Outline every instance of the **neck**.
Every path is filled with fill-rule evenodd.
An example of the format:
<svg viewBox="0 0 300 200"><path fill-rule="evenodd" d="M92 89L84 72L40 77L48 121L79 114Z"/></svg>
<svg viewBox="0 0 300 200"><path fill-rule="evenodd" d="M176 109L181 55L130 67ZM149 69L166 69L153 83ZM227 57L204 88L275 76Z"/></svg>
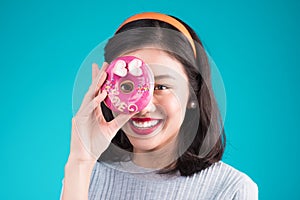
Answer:
<svg viewBox="0 0 300 200"><path fill-rule="evenodd" d="M175 161L177 157L176 156L176 149L175 147L177 146L175 141L169 143L163 147L145 151L146 150L133 149L134 154L133 158L133 162L137 165L145 168L160 169L161 169L169 165Z"/></svg>

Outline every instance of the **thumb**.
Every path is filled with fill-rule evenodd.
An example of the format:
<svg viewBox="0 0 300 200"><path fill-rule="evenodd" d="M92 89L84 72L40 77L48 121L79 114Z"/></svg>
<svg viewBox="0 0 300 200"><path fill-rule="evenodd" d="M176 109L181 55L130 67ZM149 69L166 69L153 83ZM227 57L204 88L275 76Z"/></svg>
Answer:
<svg viewBox="0 0 300 200"><path fill-rule="evenodd" d="M110 126L113 133L117 132L118 130L122 128L125 123L129 121L129 119L135 115L137 113L132 113L130 114L120 114L111 121L109 122L109 126Z"/></svg>

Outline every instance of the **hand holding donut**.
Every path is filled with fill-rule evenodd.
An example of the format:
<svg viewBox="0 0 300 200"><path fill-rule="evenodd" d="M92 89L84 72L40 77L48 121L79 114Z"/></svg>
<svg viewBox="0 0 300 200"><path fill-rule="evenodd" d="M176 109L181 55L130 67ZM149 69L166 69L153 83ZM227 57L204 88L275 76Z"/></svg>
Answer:
<svg viewBox="0 0 300 200"><path fill-rule="evenodd" d="M69 160L84 161L96 162L100 155L106 150L110 143L112 139L120 128L136 113L126 114L119 114L113 121L107 122L104 117L101 110L100 103L106 98L107 94L106 90L101 91L101 87L107 77L107 73L105 71L108 66L108 63L104 62L100 71L97 64L92 64L92 82L86 94L78 111L72 120L71 150L70 151Z"/></svg>

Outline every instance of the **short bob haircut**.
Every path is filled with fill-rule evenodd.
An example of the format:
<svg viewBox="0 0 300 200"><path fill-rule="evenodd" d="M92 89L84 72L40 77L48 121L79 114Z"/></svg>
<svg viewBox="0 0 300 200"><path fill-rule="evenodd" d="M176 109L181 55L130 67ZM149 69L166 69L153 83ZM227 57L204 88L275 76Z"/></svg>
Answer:
<svg viewBox="0 0 300 200"><path fill-rule="evenodd" d="M196 57L187 38L174 27L168 23L157 20L147 19L143 19L127 23L117 31L113 37L108 42L105 47L105 61L109 63L114 59L124 53L145 47L150 45L162 47L172 57L178 60L184 67L192 89L197 99L198 109L187 109L183 124L187 124L187 126L195 126L194 122L186 121L186 119L191 119L191 116L201 116L197 118L197 130L189 145L180 154L174 162L159 171L159 173L166 174L172 174L179 171L181 176L190 176L205 169L214 163L221 160L224 152L226 140L225 134L219 109L216 102L212 88L210 67L208 57L203 47L202 43L196 34L186 23L175 17L171 16L181 22L187 29L193 38L196 48ZM100 157L97 161L125 161L126 157L120 151L133 152L133 147L123 131L119 130L108 148ZM178 142L178 148L180 151L180 146L184 144L184 139L190 130L190 128L181 126ZM107 121L113 120L113 114L102 101L101 105L102 111ZM168 35L165 31L166 29L179 34Z"/></svg>

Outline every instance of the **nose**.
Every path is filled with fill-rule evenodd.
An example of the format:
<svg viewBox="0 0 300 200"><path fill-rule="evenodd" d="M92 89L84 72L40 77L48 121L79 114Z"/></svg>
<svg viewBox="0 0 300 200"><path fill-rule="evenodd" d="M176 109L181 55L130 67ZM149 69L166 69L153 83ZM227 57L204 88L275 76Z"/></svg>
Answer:
<svg viewBox="0 0 300 200"><path fill-rule="evenodd" d="M139 112L139 115L146 115L148 113L154 112L156 109L156 107L154 103L153 102L153 98L149 103L144 109Z"/></svg>

